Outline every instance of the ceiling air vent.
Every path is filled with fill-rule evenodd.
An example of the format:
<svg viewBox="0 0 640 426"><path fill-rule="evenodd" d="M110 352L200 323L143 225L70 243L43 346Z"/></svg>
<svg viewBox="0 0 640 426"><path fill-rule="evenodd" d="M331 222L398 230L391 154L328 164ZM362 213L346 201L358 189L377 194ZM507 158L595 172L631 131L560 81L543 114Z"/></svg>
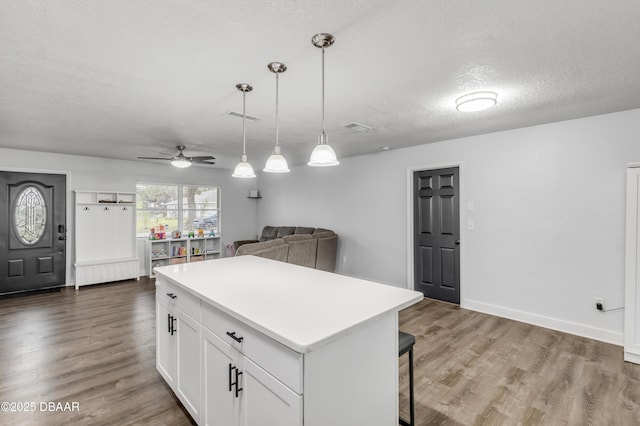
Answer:
<svg viewBox="0 0 640 426"><path fill-rule="evenodd" d="M372 130L372 128L362 124L354 122L353 122L346 124L342 127L356 131L361 132L367 132Z"/></svg>
<svg viewBox="0 0 640 426"><path fill-rule="evenodd" d="M239 118L241 119L243 115L242 114L241 112L230 111L225 114L232 117ZM246 114L246 120L253 121L257 121L261 119L260 117L249 115L251 114Z"/></svg>

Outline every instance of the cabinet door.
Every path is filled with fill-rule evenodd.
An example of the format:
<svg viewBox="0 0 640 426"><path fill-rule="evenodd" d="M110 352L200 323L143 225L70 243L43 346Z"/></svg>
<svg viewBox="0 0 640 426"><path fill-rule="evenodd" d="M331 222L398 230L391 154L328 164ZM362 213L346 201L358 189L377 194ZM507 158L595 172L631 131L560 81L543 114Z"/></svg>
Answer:
<svg viewBox="0 0 640 426"><path fill-rule="evenodd" d="M203 369L202 398L203 402L201 424L209 426L237 426L240 412L240 398L242 390L236 398L235 375L239 353L225 342L203 327L202 332L202 363Z"/></svg>
<svg viewBox="0 0 640 426"><path fill-rule="evenodd" d="M156 340L157 344L156 351L156 368L173 390L175 388L176 366L176 340L175 331L172 336L171 332L173 313L173 308L167 303L156 300Z"/></svg>
<svg viewBox="0 0 640 426"><path fill-rule="evenodd" d="M302 426L302 397L294 392L246 357L242 357L242 392L240 422L240 426L252 426L256 425L267 426Z"/></svg>
<svg viewBox="0 0 640 426"><path fill-rule="evenodd" d="M177 321L175 334L177 338L177 358L176 362L177 372L177 378L176 393L194 419L198 420L200 416L200 394L201 388L200 381L201 377L200 370L200 324L179 309L175 308L175 314Z"/></svg>

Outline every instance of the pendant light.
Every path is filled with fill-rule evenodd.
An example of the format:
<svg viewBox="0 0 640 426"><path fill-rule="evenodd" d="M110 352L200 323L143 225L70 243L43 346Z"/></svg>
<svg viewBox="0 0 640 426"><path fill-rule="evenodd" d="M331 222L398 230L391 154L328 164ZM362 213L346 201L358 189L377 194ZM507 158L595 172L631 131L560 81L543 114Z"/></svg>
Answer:
<svg viewBox="0 0 640 426"><path fill-rule="evenodd" d="M322 131L319 137L318 143L311 154L310 160L308 163L309 166L322 167L335 166L339 164L334 151L327 142L327 136L325 130L325 78L324 74L325 68L324 62L325 48L330 46L335 42L335 38L333 35L326 33L320 33L312 36L312 42L314 46L322 49Z"/></svg>
<svg viewBox="0 0 640 426"><path fill-rule="evenodd" d="M247 161L246 148L246 132L245 128L246 114L246 93L250 92L253 88L249 84L244 83L240 84L236 84L236 88L243 93L243 114L242 118L243 140L243 153L241 157L241 162L238 163L233 172L232 177L241 178L255 178L256 176L252 167Z"/></svg>
<svg viewBox="0 0 640 426"><path fill-rule="evenodd" d="M278 104L279 82L279 74L284 73L287 69L285 64L278 62L272 62L268 64L268 69L275 74L276 80L276 111L275 109L276 125L275 142L273 154L268 158L265 165L264 172L273 173L286 173L290 172L285 158L281 155L278 137L279 139L278 116Z"/></svg>

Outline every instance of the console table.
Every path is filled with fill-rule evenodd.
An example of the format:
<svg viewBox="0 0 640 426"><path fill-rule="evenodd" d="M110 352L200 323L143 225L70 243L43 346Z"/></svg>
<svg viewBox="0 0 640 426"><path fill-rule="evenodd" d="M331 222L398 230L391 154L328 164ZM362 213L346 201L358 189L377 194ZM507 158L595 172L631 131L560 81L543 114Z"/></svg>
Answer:
<svg viewBox="0 0 640 426"><path fill-rule="evenodd" d="M195 263L156 267L157 369L197 423L254 426L315 426L359 424L389 426L398 424L398 311L421 300L422 293L254 256L242 256Z"/></svg>

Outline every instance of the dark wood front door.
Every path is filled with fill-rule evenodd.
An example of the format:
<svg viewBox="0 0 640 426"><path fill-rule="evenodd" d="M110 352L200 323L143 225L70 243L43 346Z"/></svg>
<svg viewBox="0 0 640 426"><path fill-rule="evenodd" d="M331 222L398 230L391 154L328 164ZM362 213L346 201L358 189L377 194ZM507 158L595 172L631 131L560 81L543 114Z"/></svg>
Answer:
<svg viewBox="0 0 640 426"><path fill-rule="evenodd" d="M66 244L66 208L66 175L13 172L0 171L0 294L6 294L61 286L65 284Z"/></svg>
<svg viewBox="0 0 640 426"><path fill-rule="evenodd" d="M460 300L460 250L459 241L460 235L459 212L459 169L455 167L443 169L414 172L413 181L414 221L414 289L422 292L427 297L459 304Z"/></svg>

